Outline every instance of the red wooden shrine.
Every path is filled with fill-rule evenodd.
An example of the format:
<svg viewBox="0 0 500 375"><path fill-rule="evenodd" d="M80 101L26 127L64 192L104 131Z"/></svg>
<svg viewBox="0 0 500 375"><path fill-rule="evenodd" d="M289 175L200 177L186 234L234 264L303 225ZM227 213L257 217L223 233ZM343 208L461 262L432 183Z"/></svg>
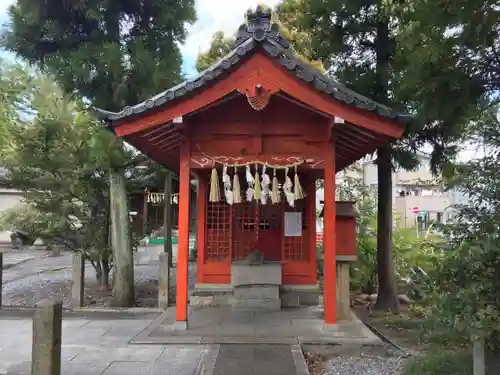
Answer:
<svg viewBox="0 0 500 375"><path fill-rule="evenodd" d="M231 277L231 262L242 259L255 248L263 252L265 261L281 261L283 285L316 285L316 233L315 180L324 177L324 306L326 323L334 323L336 319L336 258L339 248L351 256L355 246L354 219L338 219L338 227L347 228L337 235L335 192L335 173L381 146L402 135L406 117L333 81L294 56L288 41L280 34L276 25L270 23L271 12L258 6L256 11L247 13L247 23L239 28L233 51L200 75L139 104L116 113L98 110L100 117L105 120L116 134L157 161L179 172L179 234L177 276L176 316L178 321L187 323L189 204L197 204L198 284L229 284ZM295 201L293 208L284 199L278 204L245 201L245 165L258 163L271 166L298 165L298 174L307 198ZM229 167L228 174L238 173L243 203L227 204L221 189L222 201L209 203L210 175L212 168L217 168L220 177L223 164L242 166L237 168ZM284 236L284 214L291 211L300 212L302 219L301 236ZM198 180L198 201L189 201L190 181L193 176ZM278 179L282 184L285 178L283 169L277 169Z"/></svg>

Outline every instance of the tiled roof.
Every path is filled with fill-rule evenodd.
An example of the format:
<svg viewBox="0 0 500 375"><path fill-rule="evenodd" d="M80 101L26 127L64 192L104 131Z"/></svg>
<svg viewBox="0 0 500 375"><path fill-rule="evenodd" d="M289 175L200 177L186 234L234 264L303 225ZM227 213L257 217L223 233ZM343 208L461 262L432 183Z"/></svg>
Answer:
<svg viewBox="0 0 500 375"><path fill-rule="evenodd" d="M248 10L247 15L248 23L239 27L235 43L234 49L222 59L192 79L188 80L134 106L126 107L121 112L111 112L100 109L96 109L99 119L112 123L125 118L149 111L164 105L170 101L183 97L203 88L227 75L232 68L240 63L243 59L257 50L262 50L299 78L308 83L317 90L324 93L341 102L359 109L375 112L380 116L406 124L411 117L406 114L399 113L384 105L370 99L348 88L344 85L328 77L318 70L310 66L296 57L288 40L282 36L277 25L270 22L271 16L271 9L258 6L255 11Z"/></svg>

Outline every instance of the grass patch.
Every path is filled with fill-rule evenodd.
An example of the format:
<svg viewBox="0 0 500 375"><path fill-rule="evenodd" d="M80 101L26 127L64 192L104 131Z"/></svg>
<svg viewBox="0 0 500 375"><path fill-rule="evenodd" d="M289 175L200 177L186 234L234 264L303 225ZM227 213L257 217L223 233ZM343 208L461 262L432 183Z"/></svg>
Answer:
<svg viewBox="0 0 500 375"><path fill-rule="evenodd" d="M421 351L440 349L464 349L470 347L470 340L460 332L456 331L434 319L430 317L424 318L414 316L406 314L401 314L397 315L391 315L375 316L370 318L369 322L388 337L393 339L401 345L405 345L416 348Z"/></svg>
<svg viewBox="0 0 500 375"><path fill-rule="evenodd" d="M436 353L428 353L424 356L414 358L409 360L403 373L403 375L473 375L472 357L470 351L443 351Z"/></svg>

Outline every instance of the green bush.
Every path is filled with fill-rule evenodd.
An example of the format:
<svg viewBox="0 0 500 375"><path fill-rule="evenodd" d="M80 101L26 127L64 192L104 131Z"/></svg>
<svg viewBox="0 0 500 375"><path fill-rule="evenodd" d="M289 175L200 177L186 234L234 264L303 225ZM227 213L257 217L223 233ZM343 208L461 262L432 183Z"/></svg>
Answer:
<svg viewBox="0 0 500 375"><path fill-rule="evenodd" d="M433 271L437 266L442 256L442 252L439 247L439 242L437 238L430 236L417 236L414 230L405 228L401 229L397 228L393 233L393 256L394 268L400 285L405 285L405 292L412 298L420 299L427 293L430 288L431 278L425 275L434 273ZM374 293L377 280L376 233L368 230L362 231L359 227L357 241L357 251L358 259L352 268L352 288L368 294Z"/></svg>
<svg viewBox="0 0 500 375"><path fill-rule="evenodd" d="M472 362L472 358L470 353L466 351L444 351L440 352L429 353L425 356L411 358L408 362L402 375L473 375Z"/></svg>
<svg viewBox="0 0 500 375"><path fill-rule="evenodd" d="M455 218L454 222L440 228L446 242L443 243L443 257L434 274L435 283L434 287L436 309L439 313L440 318L454 330L460 331L467 336L481 336L493 346L500 347L500 182L500 123L497 116L499 108L493 108L492 113L486 112L483 118L477 121L477 132L488 151L487 155L481 159L470 161L466 164L456 166L455 174L449 184L468 198L465 204L453 207Z"/></svg>

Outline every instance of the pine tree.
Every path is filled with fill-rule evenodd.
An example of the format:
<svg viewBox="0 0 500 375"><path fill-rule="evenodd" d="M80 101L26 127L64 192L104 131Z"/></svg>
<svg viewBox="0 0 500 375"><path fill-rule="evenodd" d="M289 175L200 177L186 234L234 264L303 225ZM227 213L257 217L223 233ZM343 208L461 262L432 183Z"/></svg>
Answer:
<svg viewBox="0 0 500 375"><path fill-rule="evenodd" d="M185 23L195 20L194 0L184 0L173 3L166 1L146 0L142 2L114 0L67 1L49 0L42 2L35 2L28 0L18 0L9 10L11 24L3 36L3 43L6 48L53 75L65 92L82 96L94 106L111 110L119 110L128 105L133 105L181 81L181 56L178 45L186 36ZM114 284L113 295L114 304L118 306L131 306L134 300L132 249L129 233L129 219L126 204L114 204L111 214L111 224L114 235L113 251L116 262L116 279L121 281ZM110 167L110 189L122 197L126 196L125 185L121 183L125 167L131 163L123 149L121 142L113 141L110 145L122 159Z"/></svg>

